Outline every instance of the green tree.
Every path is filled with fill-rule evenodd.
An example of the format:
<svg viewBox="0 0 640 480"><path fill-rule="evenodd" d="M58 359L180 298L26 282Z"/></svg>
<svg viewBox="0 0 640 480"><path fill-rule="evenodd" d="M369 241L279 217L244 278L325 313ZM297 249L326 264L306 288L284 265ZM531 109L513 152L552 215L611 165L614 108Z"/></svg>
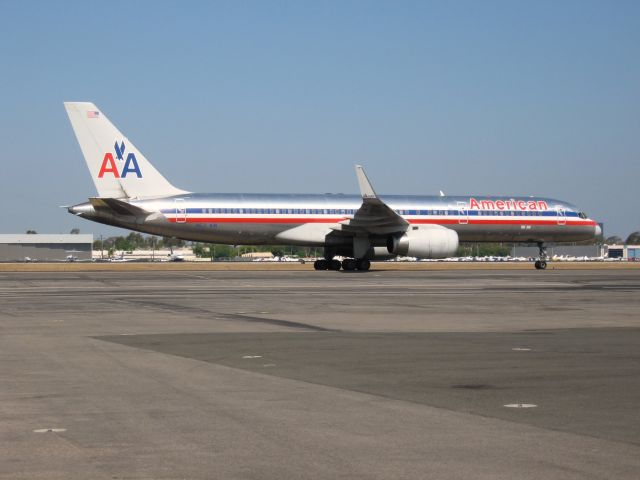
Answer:
<svg viewBox="0 0 640 480"><path fill-rule="evenodd" d="M116 250L130 251L133 249L126 237L116 237L114 244L114 246Z"/></svg>
<svg viewBox="0 0 640 480"><path fill-rule="evenodd" d="M195 243L192 247L192 251L195 256L201 258L206 257L210 257L211 255L209 249L204 245L200 243Z"/></svg>
<svg viewBox="0 0 640 480"><path fill-rule="evenodd" d="M161 237L161 244L163 248L180 248L184 246L185 245L185 241L174 237Z"/></svg>
<svg viewBox="0 0 640 480"><path fill-rule="evenodd" d="M499 243L464 243L459 246L455 256L477 256L481 257L488 256L508 256L511 252L511 246Z"/></svg>
<svg viewBox="0 0 640 480"><path fill-rule="evenodd" d="M605 244L610 245L622 244L622 238L616 235L608 237L604 240L604 242Z"/></svg>
<svg viewBox="0 0 640 480"><path fill-rule="evenodd" d="M215 259L226 258L235 258L238 254L238 250L231 246L227 245L216 244L209 247L215 252L213 256Z"/></svg>
<svg viewBox="0 0 640 480"><path fill-rule="evenodd" d="M628 236L625 243L628 245L636 245L640 244L640 231L635 231Z"/></svg>

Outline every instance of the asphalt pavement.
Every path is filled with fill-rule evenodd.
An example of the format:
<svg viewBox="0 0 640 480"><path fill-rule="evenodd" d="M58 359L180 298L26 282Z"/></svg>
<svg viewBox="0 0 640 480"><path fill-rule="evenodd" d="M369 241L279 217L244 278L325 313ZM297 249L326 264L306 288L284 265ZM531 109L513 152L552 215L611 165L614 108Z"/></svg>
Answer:
<svg viewBox="0 0 640 480"><path fill-rule="evenodd" d="M256 478L512 478L640 478L640 270L522 271L450 271L373 271L368 273L279 271L0 273L0 478Z"/></svg>

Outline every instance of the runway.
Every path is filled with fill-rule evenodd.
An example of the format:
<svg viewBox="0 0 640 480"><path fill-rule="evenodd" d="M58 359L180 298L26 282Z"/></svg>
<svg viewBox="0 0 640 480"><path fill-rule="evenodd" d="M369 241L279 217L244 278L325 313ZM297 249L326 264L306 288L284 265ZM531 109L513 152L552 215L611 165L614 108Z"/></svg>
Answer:
<svg viewBox="0 0 640 480"><path fill-rule="evenodd" d="M640 471L640 270L456 270L410 271L382 270L363 273L296 271L218 271L0 272L0 478L185 478L292 479L296 478L529 479L637 478Z"/></svg>

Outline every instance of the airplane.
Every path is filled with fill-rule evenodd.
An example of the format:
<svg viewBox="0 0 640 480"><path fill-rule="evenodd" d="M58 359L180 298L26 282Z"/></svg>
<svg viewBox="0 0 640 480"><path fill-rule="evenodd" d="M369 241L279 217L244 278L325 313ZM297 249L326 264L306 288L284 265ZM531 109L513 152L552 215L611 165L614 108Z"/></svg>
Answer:
<svg viewBox="0 0 640 480"><path fill-rule="evenodd" d="M78 261L78 256L73 254L78 253L82 253L82 251L78 250L65 250L65 254L66 253L70 254L65 257L65 261L70 262L74 262Z"/></svg>
<svg viewBox="0 0 640 480"><path fill-rule="evenodd" d="M431 259L446 258L454 255L460 242L501 242L534 243L539 246L539 257L534 264L536 269L544 270L547 266L546 242L575 242L593 239L601 234L601 227L573 204L549 198L517 196L444 196L377 195L362 166L354 166L361 195L323 194L194 193L174 187L94 104L89 102L64 102L66 110L98 194L86 202L68 207L69 213L92 221L146 233L195 241L238 245L285 244L324 248L324 257L315 261L315 270L369 271L371 260L386 259L403 256Z"/></svg>

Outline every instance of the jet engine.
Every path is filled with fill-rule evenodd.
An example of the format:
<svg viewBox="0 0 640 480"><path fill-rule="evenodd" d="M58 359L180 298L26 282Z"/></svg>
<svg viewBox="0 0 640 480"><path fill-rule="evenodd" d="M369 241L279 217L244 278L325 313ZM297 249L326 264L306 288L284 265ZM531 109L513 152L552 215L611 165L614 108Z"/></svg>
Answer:
<svg viewBox="0 0 640 480"><path fill-rule="evenodd" d="M387 240L387 250L390 254L423 258L446 258L454 255L458 247L459 241L457 232L439 225L421 225L417 227L414 226L404 234L397 236L390 236Z"/></svg>

